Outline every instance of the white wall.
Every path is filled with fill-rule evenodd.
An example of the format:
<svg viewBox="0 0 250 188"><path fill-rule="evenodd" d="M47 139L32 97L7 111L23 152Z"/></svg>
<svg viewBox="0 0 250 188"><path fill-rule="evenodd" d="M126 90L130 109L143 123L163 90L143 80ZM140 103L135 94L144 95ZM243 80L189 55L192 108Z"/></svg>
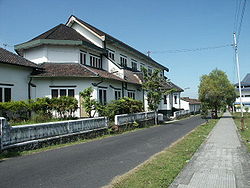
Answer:
<svg viewBox="0 0 250 188"><path fill-rule="evenodd" d="M89 40L97 46L103 48L103 42L100 38L84 27L79 25L78 23L75 23L70 27L74 29L83 36Z"/></svg>
<svg viewBox="0 0 250 188"><path fill-rule="evenodd" d="M65 87L68 86L76 86L71 88L75 90L75 98L79 101L80 98L79 93L85 89L89 87L91 87L94 89L93 94L93 98L97 100L98 100L98 90L100 87L104 87L107 91L107 101L108 103L113 100L115 100L114 90L112 87L117 88L121 89L121 93L122 91L122 83L119 81L111 80L107 80L101 83L97 86L96 87L91 84L94 83L99 83L101 79L95 78L73 78L75 79L67 78L63 79L43 78L33 78L33 79L32 83L36 85L38 87L33 88L32 91L32 98L44 97L48 97L51 98L51 89L54 89L53 88L49 86L60 86L60 88L70 88L72 87ZM128 84L128 89L131 90L135 90L135 99L138 100L143 100L143 94L142 90L138 91L138 86L137 86L133 84ZM127 90L124 90L124 93L126 97L127 95ZM80 115L80 111L78 110L76 114L78 116ZM80 106L80 102L78 105ZM110 85L112 86L111 88Z"/></svg>
<svg viewBox="0 0 250 188"><path fill-rule="evenodd" d="M45 48L47 51L47 62L60 63L78 63L79 61L79 56L80 50L79 52L79 47L69 46L46 46Z"/></svg>
<svg viewBox="0 0 250 188"><path fill-rule="evenodd" d="M19 66L9 65L0 63L0 81L0 87L7 88L5 87L11 88L11 99L15 101L22 100L27 100L28 98L28 88L29 76L32 71L32 68L27 68ZM1 85L2 84L12 84L15 86L7 86Z"/></svg>
<svg viewBox="0 0 250 188"><path fill-rule="evenodd" d="M47 50L45 46L39 46L41 47L36 47L25 50L24 53L23 57L37 64L49 61L47 59Z"/></svg>
<svg viewBox="0 0 250 188"><path fill-rule="evenodd" d="M181 99L181 108L185 110L190 110L189 104L190 103Z"/></svg>
<svg viewBox="0 0 250 188"><path fill-rule="evenodd" d="M180 107L180 92L177 92L173 93L173 107L179 109L180 109L181 105ZM175 96L177 96L177 103L175 103L175 99L174 101Z"/></svg>

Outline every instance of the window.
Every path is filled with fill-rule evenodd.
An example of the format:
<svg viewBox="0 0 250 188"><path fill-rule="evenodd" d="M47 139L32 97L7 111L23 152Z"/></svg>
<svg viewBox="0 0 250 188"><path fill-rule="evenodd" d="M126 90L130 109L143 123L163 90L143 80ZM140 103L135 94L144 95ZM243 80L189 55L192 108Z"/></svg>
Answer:
<svg viewBox="0 0 250 188"><path fill-rule="evenodd" d="M135 99L135 92L133 91L128 91L128 97L134 99Z"/></svg>
<svg viewBox="0 0 250 188"><path fill-rule="evenodd" d="M0 102L7 102L11 101L11 88L4 88L0 87Z"/></svg>
<svg viewBox="0 0 250 188"><path fill-rule="evenodd" d="M108 57L113 60L115 60L114 56L116 55L114 54L115 52L111 50L108 50Z"/></svg>
<svg viewBox="0 0 250 188"><path fill-rule="evenodd" d="M117 90L115 90L115 100L119 100L121 97L121 91Z"/></svg>
<svg viewBox="0 0 250 188"><path fill-rule="evenodd" d="M174 103L177 104L177 97L178 96L174 95Z"/></svg>
<svg viewBox="0 0 250 188"><path fill-rule="evenodd" d="M131 65L132 63L132 69L133 71L137 71L137 63L134 61L132 61Z"/></svg>
<svg viewBox="0 0 250 188"><path fill-rule="evenodd" d="M140 69L141 73L144 67L144 64L140 64Z"/></svg>
<svg viewBox="0 0 250 188"><path fill-rule="evenodd" d="M126 56L121 56L120 59L120 65L123 67L127 67L127 60Z"/></svg>
<svg viewBox="0 0 250 188"><path fill-rule="evenodd" d="M86 52L80 51L80 64L82 64L86 65Z"/></svg>
<svg viewBox="0 0 250 188"><path fill-rule="evenodd" d="M152 71L153 72L151 67L148 67L148 74L151 75L152 75Z"/></svg>
<svg viewBox="0 0 250 188"><path fill-rule="evenodd" d="M99 97L99 101L102 105L106 105L107 101L107 93L106 89L99 89L99 93L98 91L99 96L98 99Z"/></svg>
<svg viewBox="0 0 250 188"><path fill-rule="evenodd" d="M101 58L97 56L90 55L90 66L97 68L102 69L102 65Z"/></svg>
<svg viewBox="0 0 250 188"><path fill-rule="evenodd" d="M75 90L73 89L51 89L51 94L52 98L57 98L62 96L66 96L73 97L75 96Z"/></svg>
<svg viewBox="0 0 250 188"><path fill-rule="evenodd" d="M167 104L167 95L164 95L164 104Z"/></svg>

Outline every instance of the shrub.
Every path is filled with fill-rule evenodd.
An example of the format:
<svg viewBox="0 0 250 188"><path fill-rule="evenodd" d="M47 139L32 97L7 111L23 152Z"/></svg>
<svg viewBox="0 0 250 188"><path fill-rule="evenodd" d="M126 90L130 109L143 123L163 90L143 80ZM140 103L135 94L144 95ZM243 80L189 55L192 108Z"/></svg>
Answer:
<svg viewBox="0 0 250 188"><path fill-rule="evenodd" d="M114 116L120 114L129 114L133 113L142 112L143 110L143 105L141 101L136 100L126 97L125 97L118 100L113 101L105 106L102 106L102 108L99 108L98 111L101 116L106 116L110 119L108 120L114 120Z"/></svg>
<svg viewBox="0 0 250 188"><path fill-rule="evenodd" d="M59 98L55 98L51 99L52 109L56 111L58 113L59 117L64 119L71 118L72 118L74 113L78 108L78 102L76 98L65 96L63 96Z"/></svg>
<svg viewBox="0 0 250 188"><path fill-rule="evenodd" d="M2 116L6 118L7 120L20 121L26 120L29 119L29 115L31 110L29 103L25 101L12 101L8 102L4 102L0 103L0 116Z"/></svg>

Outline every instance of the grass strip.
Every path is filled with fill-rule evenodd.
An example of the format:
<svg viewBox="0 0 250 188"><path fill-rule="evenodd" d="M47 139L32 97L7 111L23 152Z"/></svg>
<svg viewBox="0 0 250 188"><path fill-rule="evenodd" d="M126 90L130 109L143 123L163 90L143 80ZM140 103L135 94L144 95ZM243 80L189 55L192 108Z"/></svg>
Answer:
<svg viewBox="0 0 250 188"><path fill-rule="evenodd" d="M243 141L246 145L248 149L249 153L250 151L250 113L244 113L244 124L245 128L242 132L241 127L241 113L234 113L233 116L234 120L240 134Z"/></svg>
<svg viewBox="0 0 250 188"><path fill-rule="evenodd" d="M168 187L172 183L175 178L184 167L207 137L210 132L217 122L219 120L210 120L209 123L202 125L198 127L183 138L172 145L163 151L157 154L150 158L150 159L124 175L114 178L110 185L104 187L108 188L132 188L130 187L143 188Z"/></svg>

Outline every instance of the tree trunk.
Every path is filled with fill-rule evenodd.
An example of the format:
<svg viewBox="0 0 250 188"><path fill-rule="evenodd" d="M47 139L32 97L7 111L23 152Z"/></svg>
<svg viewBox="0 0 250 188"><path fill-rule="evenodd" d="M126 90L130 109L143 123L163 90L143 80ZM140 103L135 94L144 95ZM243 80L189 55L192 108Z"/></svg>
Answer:
<svg viewBox="0 0 250 188"><path fill-rule="evenodd" d="M155 110L155 125L157 125L158 124L157 119L157 110Z"/></svg>

